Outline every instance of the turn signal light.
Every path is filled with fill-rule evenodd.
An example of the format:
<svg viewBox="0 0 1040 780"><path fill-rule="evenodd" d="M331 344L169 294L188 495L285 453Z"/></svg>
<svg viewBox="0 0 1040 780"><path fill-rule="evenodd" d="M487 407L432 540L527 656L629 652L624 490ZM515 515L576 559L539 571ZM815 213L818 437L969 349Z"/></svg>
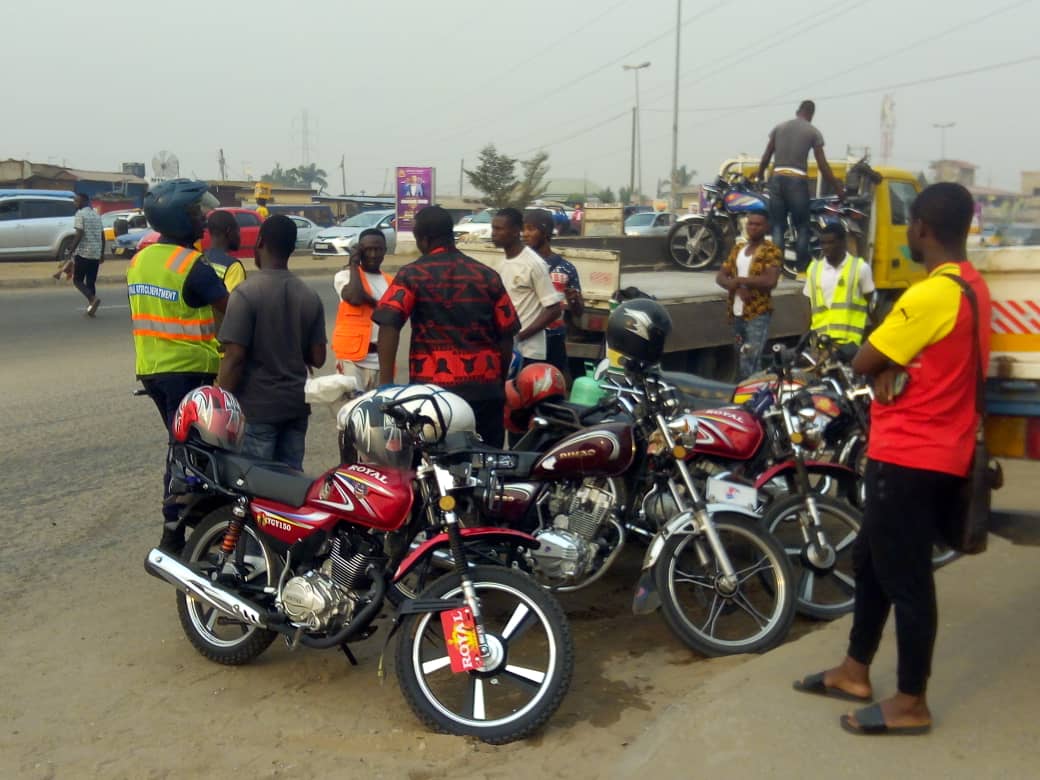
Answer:
<svg viewBox="0 0 1040 780"><path fill-rule="evenodd" d="M456 501L454 497L450 496L443 496L438 500L438 505L441 510L446 512L455 510L456 505Z"/></svg>

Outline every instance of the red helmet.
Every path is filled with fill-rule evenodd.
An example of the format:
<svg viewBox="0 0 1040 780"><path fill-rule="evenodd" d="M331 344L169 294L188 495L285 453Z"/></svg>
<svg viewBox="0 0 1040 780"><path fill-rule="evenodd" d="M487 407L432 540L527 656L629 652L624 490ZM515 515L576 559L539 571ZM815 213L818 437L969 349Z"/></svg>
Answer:
<svg viewBox="0 0 1040 780"><path fill-rule="evenodd" d="M236 398L226 390L211 386L202 386L188 393L179 404L172 427L174 440L181 443L188 441L193 430L199 439L209 445L223 449L235 451L240 449L245 433L245 417Z"/></svg>
<svg viewBox="0 0 1040 780"><path fill-rule="evenodd" d="M506 382L505 389L505 409L504 420L505 426L510 432L521 433L525 431L530 418L530 412L536 404L548 400L566 398L566 381L562 372L550 363L533 363L522 369L515 378Z"/></svg>

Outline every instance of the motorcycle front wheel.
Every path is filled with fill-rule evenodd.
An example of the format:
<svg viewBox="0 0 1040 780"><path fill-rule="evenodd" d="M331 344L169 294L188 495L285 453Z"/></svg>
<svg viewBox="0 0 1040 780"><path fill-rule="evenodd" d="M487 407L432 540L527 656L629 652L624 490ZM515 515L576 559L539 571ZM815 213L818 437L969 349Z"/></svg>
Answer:
<svg viewBox="0 0 1040 780"><path fill-rule="evenodd" d="M558 708L569 687L573 673L574 649L569 623L557 600L526 576L501 567L477 566L468 571L480 604L489 652L482 670L453 672L440 611L408 615L402 620L396 654L396 669L403 695L414 713L430 728L444 733L474 737L491 744L503 744L523 738L540 728ZM462 598L461 578L455 573L439 578L419 596L422 600Z"/></svg>
<svg viewBox="0 0 1040 780"><path fill-rule="evenodd" d="M194 569L216 577L218 582L248 586L252 594L276 586L282 562L265 542L251 522L246 523L236 544L236 550L222 567L217 563L221 558L220 547L232 517L230 508L224 507L213 512L201 521L188 540L182 558L187 565ZM247 663L264 652L277 636L276 632L244 623L178 590L176 594L177 609L185 635L198 652L210 660L227 665L239 665Z"/></svg>
<svg viewBox="0 0 1040 780"><path fill-rule="evenodd" d="M818 495L814 497L824 537L834 551L834 561L819 562L827 565L814 565L811 550L805 542L802 533L802 521L807 518L808 509L802 496L794 495L771 504L762 521L763 527L779 541L791 563L797 612L816 619L831 620L850 612L854 606L855 578L852 566L852 549L862 524L861 514L845 502L826 496ZM816 532L810 525L810 535Z"/></svg>
<svg viewBox="0 0 1040 780"><path fill-rule="evenodd" d="M697 217L678 222L670 229L666 239L670 257L675 264L686 270L699 270L708 268L722 260L726 249L723 233L714 223L708 222L702 217Z"/></svg>
<svg viewBox="0 0 1040 780"><path fill-rule="evenodd" d="M688 646L709 657L745 653L762 653L780 644L787 636L795 615L795 601L790 564L780 544L752 521L736 513L720 512L711 516L721 542L739 580L732 592L721 583L723 573L706 538L698 534L676 534L668 539L655 565L654 576L664 619L676 635Z"/></svg>

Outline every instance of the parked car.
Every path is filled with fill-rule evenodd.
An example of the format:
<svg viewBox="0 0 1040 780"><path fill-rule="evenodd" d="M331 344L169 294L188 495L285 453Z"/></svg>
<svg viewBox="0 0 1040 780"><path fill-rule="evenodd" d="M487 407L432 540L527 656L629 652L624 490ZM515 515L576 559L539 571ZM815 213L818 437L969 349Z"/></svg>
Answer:
<svg viewBox="0 0 1040 780"><path fill-rule="evenodd" d="M314 240L318 234L328 229L317 224L309 218L296 215L286 215L293 221L297 228L296 250L310 249Z"/></svg>
<svg viewBox="0 0 1040 780"><path fill-rule="evenodd" d="M60 260L68 257L75 234L74 225L75 206L72 191L24 190L6 189L0 191L0 256L15 258Z"/></svg>
<svg viewBox="0 0 1040 780"><path fill-rule="evenodd" d="M222 207L213 211L223 211L231 213L240 227L241 241L240 248L230 254L240 259L253 258L261 222L259 215L253 210L244 208ZM136 250L139 251L157 242L160 234L153 230L144 235L137 245ZM206 229L200 247L201 251L206 251L211 245L210 232Z"/></svg>
<svg viewBox="0 0 1040 780"><path fill-rule="evenodd" d="M624 235L629 236L643 236L666 235L676 220L675 215L669 212L641 212L628 217L624 223Z"/></svg>
<svg viewBox="0 0 1040 780"><path fill-rule="evenodd" d="M453 227L456 240L465 239L490 239L492 218L498 210L489 208L473 214L468 221L461 221Z"/></svg>
<svg viewBox="0 0 1040 780"><path fill-rule="evenodd" d="M128 229L139 228L147 226L147 221L141 209L125 210L107 212L101 215L104 232L104 238L106 245L116 240L116 221L120 219L126 219Z"/></svg>
<svg viewBox="0 0 1040 780"><path fill-rule="evenodd" d="M144 227L131 228L127 233L117 236L110 246L106 243L106 248L114 257L119 258L128 259L134 256L138 249L138 244L144 236L153 232L150 226L146 223Z"/></svg>
<svg viewBox="0 0 1040 780"><path fill-rule="evenodd" d="M365 229L372 228L381 230L386 238L387 252L392 255L396 250L395 210L376 210L362 212L346 219L341 225L330 228L323 228L313 240L312 249L313 256L348 255L352 247L357 244L359 234Z"/></svg>

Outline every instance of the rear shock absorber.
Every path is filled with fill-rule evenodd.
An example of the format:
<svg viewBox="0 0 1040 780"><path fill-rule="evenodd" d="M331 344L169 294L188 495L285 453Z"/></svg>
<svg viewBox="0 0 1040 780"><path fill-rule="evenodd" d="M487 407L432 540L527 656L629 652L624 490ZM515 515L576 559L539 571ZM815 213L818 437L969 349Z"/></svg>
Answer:
<svg viewBox="0 0 1040 780"><path fill-rule="evenodd" d="M221 552L225 555L229 556L234 552L244 526L247 513L247 504L245 498L239 498L232 510L232 519L230 522L221 544Z"/></svg>

